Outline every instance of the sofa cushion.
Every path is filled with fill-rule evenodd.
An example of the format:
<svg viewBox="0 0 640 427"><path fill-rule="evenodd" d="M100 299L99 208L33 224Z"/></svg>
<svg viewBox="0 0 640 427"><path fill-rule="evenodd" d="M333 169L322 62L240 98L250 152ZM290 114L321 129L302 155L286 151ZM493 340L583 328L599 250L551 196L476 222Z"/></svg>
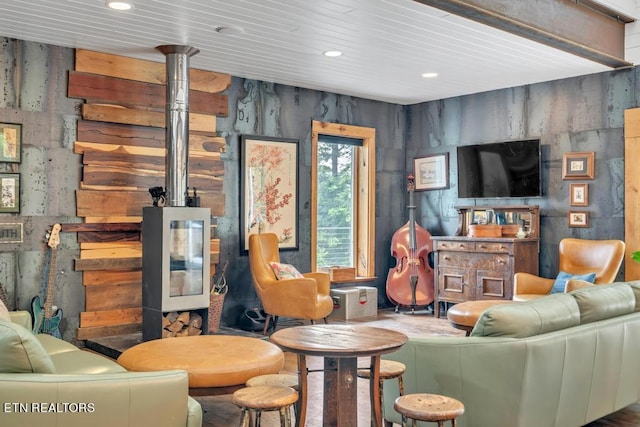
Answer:
<svg viewBox="0 0 640 427"><path fill-rule="evenodd" d="M635 311L637 312L640 311L640 281L633 281L631 282L627 282L629 285L635 296L635 302L636 300L634 312Z"/></svg>
<svg viewBox="0 0 640 427"><path fill-rule="evenodd" d="M575 326L580 325L580 311L574 298L568 294L561 293L523 302L517 302L493 307L486 310L482 313L471 333L471 336L487 336L521 338L537 335Z"/></svg>
<svg viewBox="0 0 640 427"><path fill-rule="evenodd" d="M32 332L19 325L10 322L0 321L0 372L7 373L55 373L55 369L52 361L41 344L32 333Z"/></svg>
<svg viewBox="0 0 640 427"><path fill-rule="evenodd" d="M110 373L127 372L127 370L115 361L99 354L79 349L75 351L60 353L51 356L52 361L58 374L101 374Z"/></svg>
<svg viewBox="0 0 640 427"><path fill-rule="evenodd" d="M581 324L584 324L628 314L634 312L636 305L636 301L634 293L630 286L625 283L614 283L616 284L602 285L578 289L568 294L575 298L580 310Z"/></svg>
<svg viewBox="0 0 640 427"><path fill-rule="evenodd" d="M568 280L572 279L576 279L586 281L591 283L595 283L596 274L595 272L581 275L573 275L564 271L560 271L557 276L555 280L552 288L550 294L558 293L562 293L565 291L565 287Z"/></svg>
<svg viewBox="0 0 640 427"><path fill-rule="evenodd" d="M36 334L35 336L36 338L44 348L46 353L50 356L61 353L64 353L72 351L79 351L79 348L72 344L68 342L48 334Z"/></svg>

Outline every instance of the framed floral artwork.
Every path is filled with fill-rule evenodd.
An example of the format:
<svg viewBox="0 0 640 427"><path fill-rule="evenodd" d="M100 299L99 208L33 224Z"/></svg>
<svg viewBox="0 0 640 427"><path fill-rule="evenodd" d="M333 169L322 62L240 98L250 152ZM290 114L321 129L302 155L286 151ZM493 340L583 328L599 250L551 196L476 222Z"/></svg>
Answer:
<svg viewBox="0 0 640 427"><path fill-rule="evenodd" d="M294 250L298 248L298 140L251 135L242 135L241 140L241 153L240 226L241 252L248 252L248 238L250 234L272 232L278 236L280 250Z"/></svg>

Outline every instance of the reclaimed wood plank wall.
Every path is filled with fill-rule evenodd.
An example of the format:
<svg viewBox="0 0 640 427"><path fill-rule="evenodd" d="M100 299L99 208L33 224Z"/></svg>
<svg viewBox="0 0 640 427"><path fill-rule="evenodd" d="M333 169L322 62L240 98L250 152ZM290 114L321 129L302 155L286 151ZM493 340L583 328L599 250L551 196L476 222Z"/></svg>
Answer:
<svg viewBox="0 0 640 427"><path fill-rule="evenodd" d="M80 340L140 331L142 319L141 296L141 224L143 207L152 205L149 187L165 187L165 64L77 49L75 70L69 74L68 97L82 99L82 118L78 122L74 152L83 155L82 182L76 193L76 213L86 221L82 224L63 224L62 232L77 232L81 257L75 261L75 270L82 272L85 291L85 311L80 313L80 322L77 335ZM228 98L221 93L232 83L229 75L191 69L190 73L189 168L189 187L196 188L201 200L201 206L210 208L212 216L224 216L225 196L222 190L224 166L219 154L227 147L225 139L216 135L216 116L228 116ZM212 275L219 260L220 242L214 238L211 242Z"/></svg>

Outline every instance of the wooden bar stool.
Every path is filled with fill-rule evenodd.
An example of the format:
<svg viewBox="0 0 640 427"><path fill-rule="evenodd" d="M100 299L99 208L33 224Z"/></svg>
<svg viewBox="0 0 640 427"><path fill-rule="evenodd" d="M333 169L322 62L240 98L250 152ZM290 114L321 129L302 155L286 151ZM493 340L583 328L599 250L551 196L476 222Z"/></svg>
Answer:
<svg viewBox="0 0 640 427"><path fill-rule="evenodd" d="M279 386L254 386L240 389L233 393L232 400L234 404L241 408L242 412L240 422L240 427L250 427L251 415L255 414L255 426L260 427L261 415L263 411L279 411L281 427L291 427L292 422L289 410L298 399L298 392L291 387Z"/></svg>
<svg viewBox="0 0 640 427"><path fill-rule="evenodd" d="M417 427L417 420L433 422L437 422L439 427L444 427L444 422L450 419L452 427L456 427L456 417L464 413L464 405L458 400L445 396L434 394L418 393L401 396L396 399L394 403L394 409L404 417L412 420L412 427ZM406 427L407 423L403 420L403 427Z"/></svg>
<svg viewBox="0 0 640 427"><path fill-rule="evenodd" d="M383 386L384 380L397 378L398 382L399 393L400 397L404 395L403 377L406 367L403 363L390 360L382 359L380 363L379 387L380 393L380 398L381 406L384 412ZM360 378L370 379L371 370L367 368L357 369L357 376ZM383 413L384 426L391 427L392 423L386 420Z"/></svg>

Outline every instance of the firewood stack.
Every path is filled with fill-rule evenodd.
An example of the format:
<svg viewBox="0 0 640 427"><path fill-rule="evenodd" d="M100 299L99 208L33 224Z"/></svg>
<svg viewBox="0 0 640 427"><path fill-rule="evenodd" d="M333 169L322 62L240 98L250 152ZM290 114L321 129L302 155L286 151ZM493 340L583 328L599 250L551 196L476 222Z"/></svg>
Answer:
<svg viewBox="0 0 640 427"><path fill-rule="evenodd" d="M202 334L202 318L198 313L186 311L179 313L174 311L166 314L163 318L163 338L193 336Z"/></svg>

